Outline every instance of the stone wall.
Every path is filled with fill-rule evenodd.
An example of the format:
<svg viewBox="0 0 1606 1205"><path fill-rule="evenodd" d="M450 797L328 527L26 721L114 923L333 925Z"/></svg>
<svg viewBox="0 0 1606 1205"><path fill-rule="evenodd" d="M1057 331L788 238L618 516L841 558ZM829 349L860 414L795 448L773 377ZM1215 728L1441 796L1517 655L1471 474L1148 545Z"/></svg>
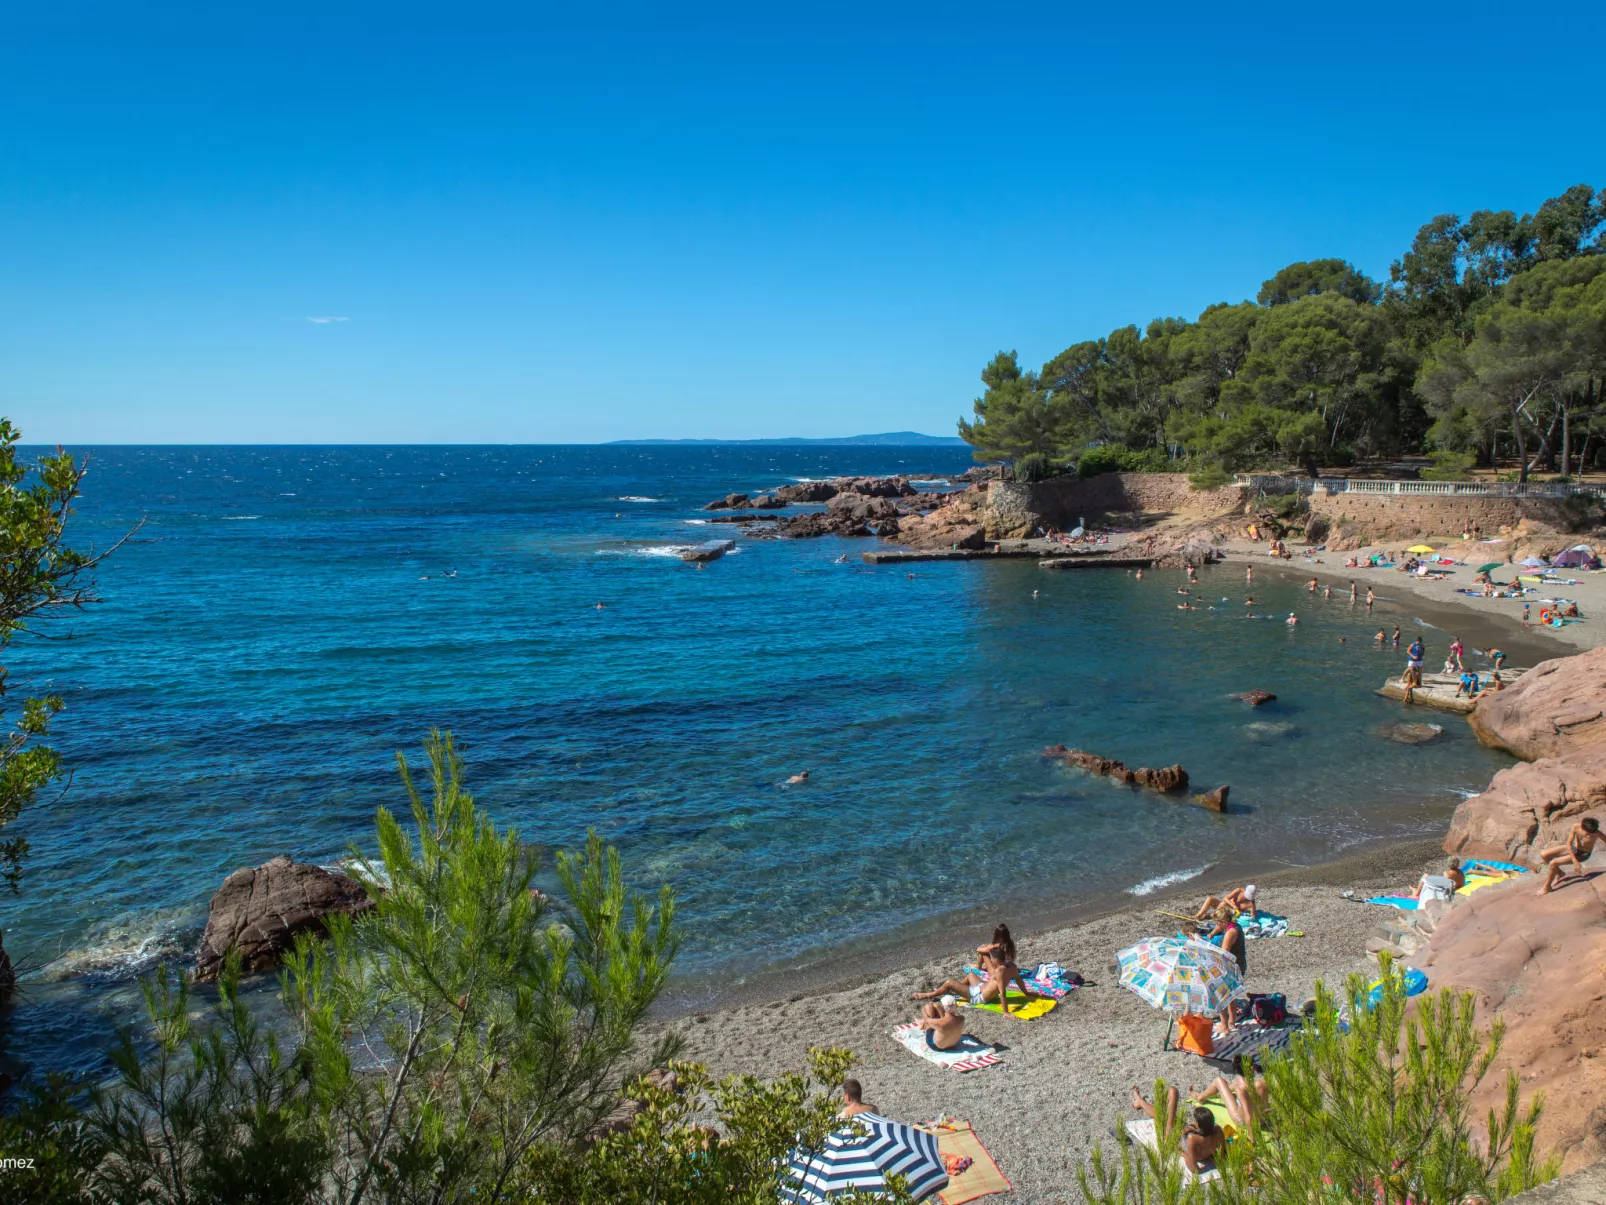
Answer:
<svg viewBox="0 0 1606 1205"><path fill-rule="evenodd" d="M1212 490L1195 490L1184 473L1108 473L1083 480L1063 478L1028 484L994 482L989 485L984 513L988 539L1009 538L1030 534L1038 524L1069 530L1082 518L1115 514L1158 513L1194 514L1207 518L1242 510L1245 491L1234 485Z"/></svg>
<svg viewBox="0 0 1606 1205"><path fill-rule="evenodd" d="M1319 490L1308 497L1311 512L1327 520L1332 528L1328 546L1338 551L1413 537L1458 535L1468 522L1476 522L1485 537L1506 533L1541 535L1583 530L1598 511L1586 503L1560 499L1361 494L1344 492L1332 494Z"/></svg>

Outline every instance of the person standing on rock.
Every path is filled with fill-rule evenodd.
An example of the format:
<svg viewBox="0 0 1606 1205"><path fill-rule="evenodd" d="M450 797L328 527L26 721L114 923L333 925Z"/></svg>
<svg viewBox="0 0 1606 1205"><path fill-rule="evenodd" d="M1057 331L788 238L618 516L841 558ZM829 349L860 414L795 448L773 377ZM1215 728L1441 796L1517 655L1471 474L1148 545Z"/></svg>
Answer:
<svg viewBox="0 0 1606 1205"><path fill-rule="evenodd" d="M1410 701L1410 691L1421 685L1422 669L1425 650L1421 637L1415 637L1407 651L1408 663L1402 682L1407 691L1407 701Z"/></svg>
<svg viewBox="0 0 1606 1205"><path fill-rule="evenodd" d="M1449 655L1453 660L1457 670L1464 670L1463 658L1464 650L1464 646L1458 637L1454 637L1449 647Z"/></svg>

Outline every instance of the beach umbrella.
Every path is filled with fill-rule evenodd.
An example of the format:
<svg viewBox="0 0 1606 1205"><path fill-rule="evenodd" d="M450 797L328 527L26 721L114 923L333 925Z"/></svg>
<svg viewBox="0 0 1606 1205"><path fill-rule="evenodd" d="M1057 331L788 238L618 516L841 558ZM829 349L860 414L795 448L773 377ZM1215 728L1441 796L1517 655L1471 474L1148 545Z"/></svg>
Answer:
<svg viewBox="0 0 1606 1205"><path fill-rule="evenodd" d="M827 1137L824 1149L812 1154L795 1150L786 1170L790 1183L783 1188L782 1199L795 1205L815 1205L854 1190L872 1194L885 1193L889 1174L904 1175L912 1200L920 1200L947 1187L949 1179L934 1135L871 1113L861 1113L850 1119L847 1125Z"/></svg>
<svg viewBox="0 0 1606 1205"><path fill-rule="evenodd" d="M1233 957L1218 947L1192 937L1154 938L1144 940L1117 953L1118 981L1145 1001L1174 1015L1189 1014L1209 1016L1223 1011L1232 1000L1248 998Z"/></svg>
<svg viewBox="0 0 1606 1205"><path fill-rule="evenodd" d="M1435 549L1424 544L1420 544L1415 546L1412 546L1406 550L1415 554L1430 554L1435 552Z"/></svg>
<svg viewBox="0 0 1606 1205"><path fill-rule="evenodd" d="M1521 563L1524 567L1535 568L1545 567L1546 562L1538 557L1530 557L1523 560Z"/></svg>
<svg viewBox="0 0 1606 1205"><path fill-rule="evenodd" d="M1475 571L1478 573L1486 573L1503 567L1504 562L1491 562L1481 566Z"/></svg>

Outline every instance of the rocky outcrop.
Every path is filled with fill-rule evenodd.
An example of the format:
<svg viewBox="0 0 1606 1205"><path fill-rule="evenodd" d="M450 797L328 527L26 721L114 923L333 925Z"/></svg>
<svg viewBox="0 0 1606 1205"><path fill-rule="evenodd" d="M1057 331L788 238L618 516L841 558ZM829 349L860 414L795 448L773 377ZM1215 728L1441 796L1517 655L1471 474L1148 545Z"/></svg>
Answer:
<svg viewBox="0 0 1606 1205"><path fill-rule="evenodd" d="M985 498L987 486L974 486L962 493L948 496L948 501L928 513L908 515L899 521L898 542L913 548L925 551L952 549L980 550L986 545L986 530L978 512L981 500Z"/></svg>
<svg viewBox="0 0 1606 1205"><path fill-rule="evenodd" d="M781 487L773 491L773 496L783 504L806 503L819 503L828 501L839 492L835 485L826 481L810 481Z"/></svg>
<svg viewBox="0 0 1606 1205"><path fill-rule="evenodd" d="M1528 761L1554 757L1592 756L1606 752L1606 646L1575 656L1542 662L1505 691L1484 695L1469 718L1478 740Z"/></svg>
<svg viewBox="0 0 1606 1205"><path fill-rule="evenodd" d="M1224 784L1212 791L1194 795L1192 801L1195 805L1219 812L1225 813L1227 808L1230 785Z"/></svg>
<svg viewBox="0 0 1606 1205"><path fill-rule="evenodd" d="M1537 866L1537 851L1565 842L1566 833L1582 816L1593 815L1606 822L1606 754L1582 760L1547 758L1514 766L1497 773L1484 793L1466 799L1455 809L1444 845L1447 852L1465 856L1486 857Z"/></svg>
<svg viewBox="0 0 1606 1205"><path fill-rule="evenodd" d="M1250 707L1259 707L1268 702L1275 701L1277 696L1272 693L1257 689L1253 689L1248 691L1229 695L1228 697L1247 703Z"/></svg>
<svg viewBox="0 0 1606 1205"><path fill-rule="evenodd" d="M836 511L827 510L782 518L775 525L776 534L783 538L810 538L828 535L849 536L867 536L873 534L866 522L853 516L850 511L842 510Z"/></svg>
<svg viewBox="0 0 1606 1205"><path fill-rule="evenodd" d="M746 493L733 493L704 505L702 509L706 511L747 509L751 507L752 501Z"/></svg>
<svg viewBox="0 0 1606 1205"><path fill-rule="evenodd" d="M1409 745L1418 745L1430 743L1442 735L1444 731L1442 726L1434 724L1401 722L1383 725L1377 733L1385 739L1398 743Z"/></svg>
<svg viewBox="0 0 1606 1205"><path fill-rule="evenodd" d="M1080 750L1069 749L1061 744L1045 748L1044 755L1064 762L1093 774L1109 777L1119 782L1146 787L1164 793L1174 793L1186 790L1189 782L1188 774L1179 764L1156 769L1146 768L1131 769L1123 763Z"/></svg>
<svg viewBox="0 0 1606 1205"><path fill-rule="evenodd" d="M1434 987L1451 987L1475 993L1479 1023L1486 1025L1497 1016L1505 1023L1505 1037L1497 1060L1473 1100L1473 1117L1501 1104L1507 1068L1518 1072L1524 1101L1542 1091L1549 1101L1540 1121L1538 1147L1561 1153L1568 1171L1606 1156L1606 1042L1600 1026L1606 991L1606 876L1597 867L1600 857L1591 860L1588 876L1568 882L1547 896L1538 897L1530 874L1512 883L1486 888L1461 899L1438 920L1425 953L1416 960Z"/></svg>
<svg viewBox="0 0 1606 1205"><path fill-rule="evenodd" d="M275 966L300 932L321 931L323 918L336 913L357 914L371 907L373 902L364 887L351 877L281 855L258 867L241 869L229 875L211 899L209 917L196 958L196 979L215 979L229 950L239 951L244 969L255 972Z"/></svg>

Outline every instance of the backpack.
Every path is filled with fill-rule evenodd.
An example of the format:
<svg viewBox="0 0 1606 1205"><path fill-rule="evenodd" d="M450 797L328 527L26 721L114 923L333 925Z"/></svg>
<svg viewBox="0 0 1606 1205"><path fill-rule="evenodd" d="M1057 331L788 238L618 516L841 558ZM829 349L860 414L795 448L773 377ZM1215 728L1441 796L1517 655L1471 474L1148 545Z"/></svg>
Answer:
<svg viewBox="0 0 1606 1205"><path fill-rule="evenodd" d="M1282 993L1250 994L1250 1013L1259 1025L1271 1027L1281 1025L1287 1018L1286 998Z"/></svg>

